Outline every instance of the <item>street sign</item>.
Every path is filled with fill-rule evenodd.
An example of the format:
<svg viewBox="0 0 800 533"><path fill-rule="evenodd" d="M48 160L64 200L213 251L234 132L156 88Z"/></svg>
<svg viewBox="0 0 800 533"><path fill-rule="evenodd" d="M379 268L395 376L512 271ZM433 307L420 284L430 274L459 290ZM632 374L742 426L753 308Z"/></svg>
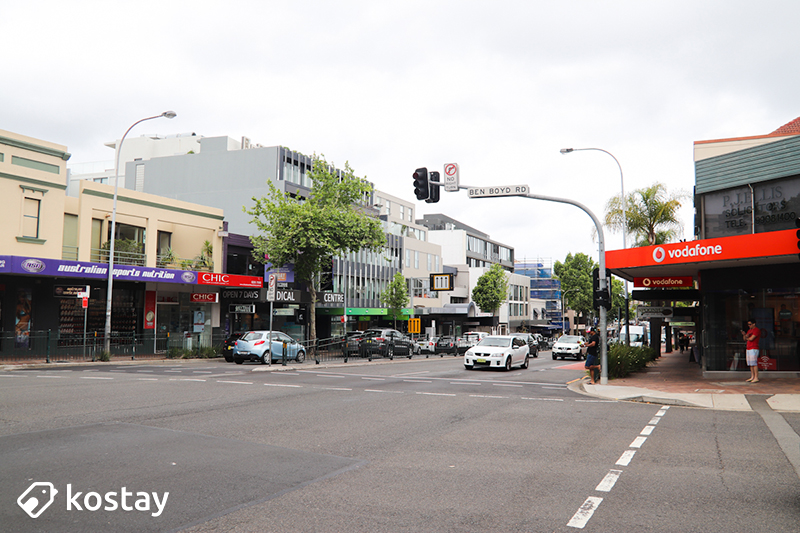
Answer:
<svg viewBox="0 0 800 533"><path fill-rule="evenodd" d="M513 196L522 196L530 193L530 188L526 185L510 185L506 186L486 187L472 187L468 188L468 196L471 198L494 197Z"/></svg>
<svg viewBox="0 0 800 533"><path fill-rule="evenodd" d="M430 274L430 281L429 279L430 290L435 291L452 291L454 288L454 279L453 274L446 273L444 274Z"/></svg>
<svg viewBox="0 0 800 533"><path fill-rule="evenodd" d="M449 164L445 164L444 169L444 190L448 192L459 191L459 168L457 163L453 163Z"/></svg>
<svg viewBox="0 0 800 533"><path fill-rule="evenodd" d="M673 309L674 308L670 307L637 306L637 319L662 318L668 318L673 316Z"/></svg>
<svg viewBox="0 0 800 533"><path fill-rule="evenodd" d="M410 318L408 324L408 333L415 333L419 334L421 326L421 318Z"/></svg>
<svg viewBox="0 0 800 533"><path fill-rule="evenodd" d="M229 312L237 314L255 314L255 304L229 304Z"/></svg>
<svg viewBox="0 0 800 533"><path fill-rule="evenodd" d="M267 301L274 302L276 298L276 290L277 278L278 278L277 274L269 274L268 281L267 297Z"/></svg>

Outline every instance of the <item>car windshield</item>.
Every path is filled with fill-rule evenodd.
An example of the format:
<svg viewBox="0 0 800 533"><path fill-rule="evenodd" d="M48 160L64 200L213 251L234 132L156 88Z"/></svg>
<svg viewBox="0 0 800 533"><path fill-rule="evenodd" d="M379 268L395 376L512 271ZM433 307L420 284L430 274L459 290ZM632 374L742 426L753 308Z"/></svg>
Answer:
<svg viewBox="0 0 800 533"><path fill-rule="evenodd" d="M558 342L563 343L578 343L582 340L581 337L577 336L566 335L559 338Z"/></svg>
<svg viewBox="0 0 800 533"><path fill-rule="evenodd" d="M497 337L486 337L478 343L478 346L499 347L506 347L510 346L511 342L511 338Z"/></svg>

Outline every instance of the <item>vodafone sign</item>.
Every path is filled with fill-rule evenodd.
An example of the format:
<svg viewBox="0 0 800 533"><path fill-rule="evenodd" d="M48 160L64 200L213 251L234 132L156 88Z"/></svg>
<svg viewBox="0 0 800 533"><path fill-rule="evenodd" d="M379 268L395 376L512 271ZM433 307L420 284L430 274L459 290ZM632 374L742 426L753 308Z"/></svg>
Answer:
<svg viewBox="0 0 800 533"><path fill-rule="evenodd" d="M204 272L198 274L198 284L205 285L210 285L230 287L259 288L263 288L263 278L255 276L251 276L227 274L211 273Z"/></svg>
<svg viewBox="0 0 800 533"><path fill-rule="evenodd" d="M673 277L634 277L634 287L639 288L664 288L687 287L694 287L694 281L692 276L675 276Z"/></svg>

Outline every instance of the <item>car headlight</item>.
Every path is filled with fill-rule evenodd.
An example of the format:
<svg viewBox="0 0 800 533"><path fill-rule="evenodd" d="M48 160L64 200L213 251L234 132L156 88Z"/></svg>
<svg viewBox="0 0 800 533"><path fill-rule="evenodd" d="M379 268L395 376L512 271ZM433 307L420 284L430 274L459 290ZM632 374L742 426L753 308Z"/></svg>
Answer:
<svg viewBox="0 0 800 533"><path fill-rule="evenodd" d="M466 351L465 354L466 357L472 357L474 356L474 352L470 349Z"/></svg>

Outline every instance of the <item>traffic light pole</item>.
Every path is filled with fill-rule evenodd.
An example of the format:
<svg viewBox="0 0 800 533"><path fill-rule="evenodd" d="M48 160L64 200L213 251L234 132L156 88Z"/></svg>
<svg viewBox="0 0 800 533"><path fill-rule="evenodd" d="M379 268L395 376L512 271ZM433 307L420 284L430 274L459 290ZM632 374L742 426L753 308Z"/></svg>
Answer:
<svg viewBox="0 0 800 533"><path fill-rule="evenodd" d="M458 189L468 189L470 198L484 198L489 197L512 196L569 204L577 207L589 215L596 227L599 244L599 272L606 273L605 260L605 247L603 227L599 220L594 213L581 203L568 199L539 195L528 192L530 189L527 185L523 186L497 187L472 187L458 184ZM600 348L601 362L601 377L600 384L605 386L608 382L607 333L607 310L602 305L599 310L600 314L600 332L601 344ZM607 280L604 275L599 277L598 287L601 292L607 289ZM519 190L526 192L513 192Z"/></svg>

